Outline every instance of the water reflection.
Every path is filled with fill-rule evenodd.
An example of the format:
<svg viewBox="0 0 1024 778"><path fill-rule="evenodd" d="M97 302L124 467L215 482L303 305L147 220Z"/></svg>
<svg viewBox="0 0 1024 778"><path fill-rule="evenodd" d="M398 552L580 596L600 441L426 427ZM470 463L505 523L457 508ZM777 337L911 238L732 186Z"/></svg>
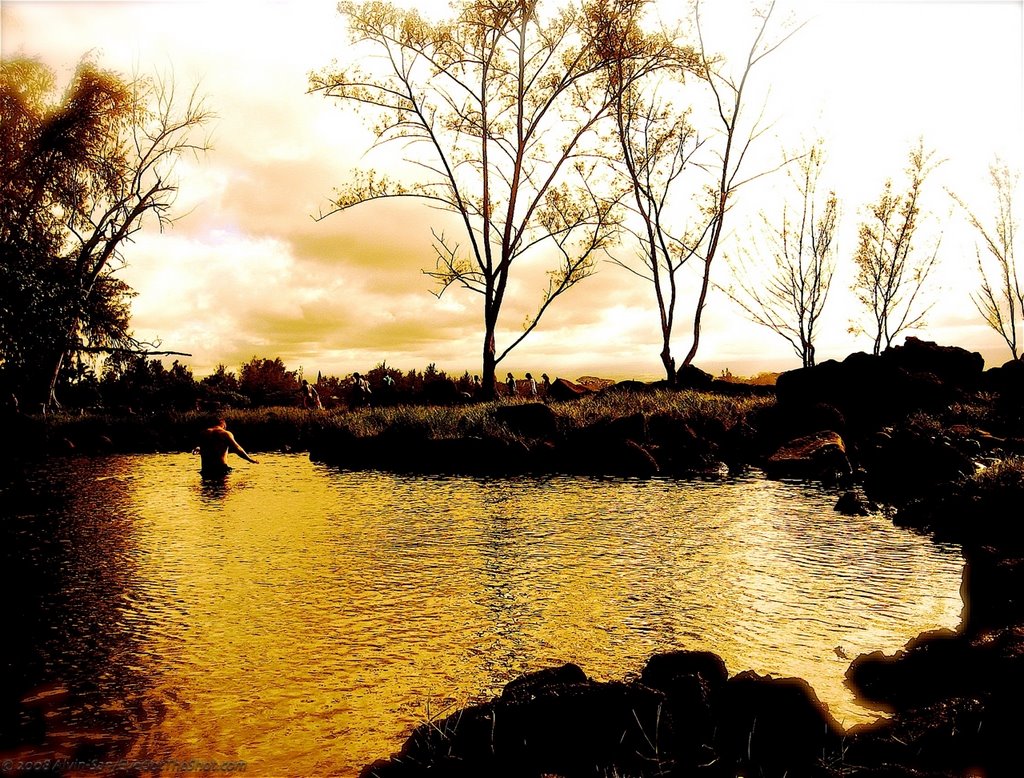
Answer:
<svg viewBox="0 0 1024 778"><path fill-rule="evenodd" d="M842 685L846 662L834 652L893 651L922 629L958 623L961 558L956 551L894 528L883 517L839 517L832 511L833 495L753 478L728 482L423 479L330 471L301 456L266 456L259 470L235 470L219 483L202 480L187 454L74 461L26 489L40 499L3 528L15 544L6 561L38 586L15 591L13 624L24 637L11 659L20 687L5 690L6 700L25 721L33 706L46 708L2 747L47 752L105 748L132 759L245 760L255 774L346 774L397 747L410 727L447 709L495 694L512 676L548 665L574 660L595 678L620 678L637 671L650 653L684 647L716 650L731 669L805 676L847 725L870 717Z"/></svg>
<svg viewBox="0 0 1024 778"><path fill-rule="evenodd" d="M200 494L203 501L209 503L217 503L224 499L228 493L230 477L230 473L219 473L214 475L200 474Z"/></svg>

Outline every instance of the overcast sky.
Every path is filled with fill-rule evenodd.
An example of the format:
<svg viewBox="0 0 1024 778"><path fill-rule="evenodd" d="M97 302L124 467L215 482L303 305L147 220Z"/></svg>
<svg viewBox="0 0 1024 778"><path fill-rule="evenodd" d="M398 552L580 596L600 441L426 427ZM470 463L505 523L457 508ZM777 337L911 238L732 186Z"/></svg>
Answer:
<svg viewBox="0 0 1024 778"><path fill-rule="evenodd" d="M439 213L411 203L364 206L317 222L312 218L361 160L370 136L346 109L306 90L308 74L346 56L348 37L332 0L169 2L51 2L47 0L2 0L2 54L39 57L66 80L82 56L91 51L100 64L125 73L171 71L180 85L199 84L217 118L211 126L214 149L200 161L181 165L180 213L188 213L164 234L148 228L129 249L124 279L137 290L133 321L136 335L194 355L183 360L201 377L223 362L232 370L253 356L281 357L290 368L341 376L385 362L407 370L433 363L450 372L480 370L481 309L478 295L453 289L437 300L421 270L432 267L431 233ZM757 72L753 87L774 125L762 141L772 151L821 136L831 157L827 174L843 205L837 275L817 350L819 361L870 348L870 338L847 333L855 310L847 275L862 207L877 197L887 176L899 179L909 147L920 137L946 161L930 180L933 234L944 228L937 303L920 337L981 350L990 366L1010 358L997 336L981 323L968 295L977 286L973 237L943 189L955 189L983 215L993 212L986 170L997 154L1019 169L1024 141L1024 6L1022 0L791 1L785 6L809 23ZM606 261L595 275L557 301L538 329L499 368L573 378L585 374L654 379L659 373L660 336L651 288ZM709 302L697 365L716 373L727 366L738 374L799 366L787 343L773 333L748 323L730 301L718 294ZM751 4L734 0L713 0L725 23L712 28L711 49L736 52ZM782 174L756 191L731 225L729 249L756 224L756 212L787 184ZM526 285L509 301L497 347L508 343L541 290ZM682 357L689 345L689 311L683 311L674 349ZM715 278L728 281L724 261Z"/></svg>

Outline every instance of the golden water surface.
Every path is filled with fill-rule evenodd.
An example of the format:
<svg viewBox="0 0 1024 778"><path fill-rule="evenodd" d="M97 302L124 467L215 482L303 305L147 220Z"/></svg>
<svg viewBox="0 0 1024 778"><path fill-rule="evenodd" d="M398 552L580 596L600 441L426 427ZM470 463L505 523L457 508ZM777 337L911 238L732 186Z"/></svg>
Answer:
<svg viewBox="0 0 1024 778"><path fill-rule="evenodd" d="M600 680L629 678L652 653L682 648L714 650L734 673L743 670L806 678L839 721L850 725L875 718L842 684L849 656L878 649L892 652L922 630L959 623L962 558L957 550L897 528L882 516L846 517L833 512L836 493L752 476L724 481L420 478L332 470L298 455L266 454L259 465L239 464L223 483L201 482L195 457L177 454L69 460L56 478L67 501L44 518L58 538L40 562L50 585L28 597L43 610L43 628L26 631L25 673L36 673L49 727L48 746L60 752L94 740L133 760L244 761L251 775L352 775L364 764L395 751L414 725L492 696L519 673L572 661Z"/></svg>

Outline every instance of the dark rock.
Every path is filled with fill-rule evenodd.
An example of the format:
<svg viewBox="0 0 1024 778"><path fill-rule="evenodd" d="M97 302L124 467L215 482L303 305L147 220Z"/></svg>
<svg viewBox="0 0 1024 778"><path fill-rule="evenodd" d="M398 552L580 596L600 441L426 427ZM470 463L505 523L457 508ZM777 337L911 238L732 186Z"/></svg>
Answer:
<svg viewBox="0 0 1024 778"><path fill-rule="evenodd" d="M648 443L648 434L647 419L641 412L627 416L624 416L597 422L586 429L584 434L593 438L597 445L610 442L623 442L629 440L641 445Z"/></svg>
<svg viewBox="0 0 1024 778"><path fill-rule="evenodd" d="M864 486L869 495L890 502L904 502L911 498L927 493L939 485L962 480L974 471L974 462L971 456L959 450L939 428L918 427L907 425L873 437L870 445L860 448L861 462L868 474Z"/></svg>
<svg viewBox="0 0 1024 778"><path fill-rule="evenodd" d="M909 338L906 346L892 348L877 357L861 352L851 354L841 362L829 360L812 367L801 368L781 374L775 384L781 412L798 425L809 408L821 404L833 406L841 414L849 429L872 429L902 420L915 411L937 411L945 408L979 383L982 363L979 355L954 347L942 347Z"/></svg>
<svg viewBox="0 0 1024 778"><path fill-rule="evenodd" d="M927 484L928 489L920 489L916 498L899 507L893 521L899 526L907 526L930 531L943 540L963 543L971 547L990 545L998 547L1006 555L1024 556L1024 520L1019 507L1024 503L1024 468L1010 460L989 468L968 479L962 478L945 482L938 480ZM965 456L963 468L971 461Z"/></svg>
<svg viewBox="0 0 1024 778"><path fill-rule="evenodd" d="M452 379L437 379L425 383L417 399L420 403L435 405L453 405L461 403L467 399Z"/></svg>
<svg viewBox="0 0 1024 778"><path fill-rule="evenodd" d="M570 434L557 451L558 459L555 468L558 472L592 475L651 477L659 472L659 464L651 452L634 438L646 439L646 421L640 414L606 423L598 423Z"/></svg>
<svg viewBox="0 0 1024 778"><path fill-rule="evenodd" d="M672 414L660 413L650 416L647 420L647 429L651 452L658 463L660 472L673 475L685 475L704 470L714 463L718 463L719 445L706 437L699 435L690 424L681 418Z"/></svg>
<svg viewBox="0 0 1024 778"><path fill-rule="evenodd" d="M982 386L987 390L1002 393L1010 393L1018 396L1024 392L1024 359L1013 359L999 366L991 368L983 374Z"/></svg>
<svg viewBox="0 0 1024 778"><path fill-rule="evenodd" d="M433 774L452 775L502 776L637 774L660 761L657 743L673 740L669 721L662 718L665 696L654 690L618 682L599 683L579 679L578 668L562 669L523 681L491 703L469 707L445 719L419 726L391 762L377 762L366 775L415 775L429 764Z"/></svg>
<svg viewBox="0 0 1024 778"><path fill-rule="evenodd" d="M654 456L642 446L632 440L626 440L620 443L609 445L602 453L602 465L596 474L647 478L659 474L659 466Z"/></svg>
<svg viewBox="0 0 1024 778"><path fill-rule="evenodd" d="M677 765L696 765L711 762L716 721L712 714L713 696L726 685L727 674L724 662L714 653L699 651L677 651L653 656L645 664L640 677L640 683L665 694L668 714L676 737L673 747Z"/></svg>
<svg viewBox="0 0 1024 778"><path fill-rule="evenodd" d="M524 444L514 441L510 442L492 438L468 437L427 441L419 449L418 472L445 474L496 475L521 474L531 469L530 451Z"/></svg>
<svg viewBox="0 0 1024 778"><path fill-rule="evenodd" d="M341 467L352 466L356 461L357 437L346 428L321 430L312 435L309 441L309 456L312 461Z"/></svg>
<svg viewBox="0 0 1024 778"><path fill-rule="evenodd" d="M691 364L689 365L684 365L677 370L676 377L677 388L686 389L709 390L712 386L714 379L712 375Z"/></svg>
<svg viewBox="0 0 1024 778"><path fill-rule="evenodd" d="M832 431L823 431L791 441L779 449L767 459L764 466L765 472L770 478L786 478L817 479L829 481L847 477L851 472L851 466L847 457L845 444L840 436Z"/></svg>
<svg viewBox="0 0 1024 778"><path fill-rule="evenodd" d="M865 516L870 515L878 511L878 506L874 503L870 501L863 495L855 491L846 491L837 501L834 510L841 514L851 516Z"/></svg>
<svg viewBox="0 0 1024 778"><path fill-rule="evenodd" d="M910 373L931 374L944 383L957 387L974 389L979 383L984 369L984 360L979 352L971 352L959 347L938 345L934 342L921 340L912 336L905 339L904 345L887 348L880 356L887 362Z"/></svg>
<svg viewBox="0 0 1024 778"><path fill-rule="evenodd" d="M726 683L728 676L726 665L720 657L712 652L682 650L654 655L649 658L641 673L640 680L644 685L670 693L674 685L680 678L697 677L713 692L719 689Z"/></svg>
<svg viewBox="0 0 1024 778"><path fill-rule="evenodd" d="M581 398L586 395L595 393L592 390L582 385L560 378L556 378L552 383L547 393L546 398L557 401L567 401Z"/></svg>
<svg viewBox="0 0 1024 778"><path fill-rule="evenodd" d="M549 668L522 675L512 680L503 688L500 699L504 701L528 701L543 694L553 687L563 686L567 684L582 684L587 682L588 678L583 670L577 665L573 663L567 663L557 667Z"/></svg>
<svg viewBox="0 0 1024 778"><path fill-rule="evenodd" d="M974 698L950 698L929 705L897 713L882 725L852 732L844 742L843 764L865 766L841 774L862 778L866 776L882 778L905 776L916 778L943 778L972 775L997 776L1002 773L980 769L989 761L983 754L981 732L986 726L985 704Z"/></svg>
<svg viewBox="0 0 1024 778"><path fill-rule="evenodd" d="M970 644L959 633L946 629L924 633L908 643L904 649L890 657L878 651L860 655L853 660L846 674L848 684L860 698L873 704L902 709L931 704L946 697L969 695L980 687L978 673L982 670L973 662Z"/></svg>
<svg viewBox="0 0 1024 778"><path fill-rule="evenodd" d="M965 550L965 563L961 593L965 604L963 618L965 631L971 635L1003 626L1024 624L1024 557L1010 556L990 546L976 546Z"/></svg>
<svg viewBox="0 0 1024 778"><path fill-rule="evenodd" d="M530 438L551 438L557 434L557 417L546 403L530 403L506 405L495 408L492 412L492 417L498 422L505 425L511 432Z"/></svg>
<svg viewBox="0 0 1024 778"><path fill-rule="evenodd" d="M716 699L715 709L717 720L715 747L728 775L748 774L767 776L808 775L820 762L824 755L837 750L842 730L805 680L793 678L776 679L747 671L730 678Z"/></svg>

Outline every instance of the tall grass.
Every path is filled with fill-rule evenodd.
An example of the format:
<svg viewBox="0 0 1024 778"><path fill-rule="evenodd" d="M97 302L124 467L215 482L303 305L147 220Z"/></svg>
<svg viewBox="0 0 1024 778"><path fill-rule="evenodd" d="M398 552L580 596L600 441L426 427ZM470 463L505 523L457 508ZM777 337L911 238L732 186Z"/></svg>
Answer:
<svg viewBox="0 0 1024 778"><path fill-rule="evenodd" d="M642 391L619 391L586 396L577 400L553 404L553 409L567 428L582 428L601 422L634 415L670 415L687 422L715 422L725 429L730 429L740 422L745 421L755 412L774 405L775 399L770 396L735 396L692 390L676 391L660 389L652 392Z"/></svg>
<svg viewBox="0 0 1024 778"><path fill-rule="evenodd" d="M101 439L113 451L157 451L188 450L197 443L199 433L221 416L245 448L255 450L304 450L317 435L339 433L365 439L387 432L400 432L418 440L475 437L511 439L516 438L493 414L497 407L526 404L525 400L500 401L449 406L409 405L317 411L292 407L226 410L218 414L196 411L130 415L55 415L39 420L49 441L71 441L88 451ZM713 423L721 429L730 429L756 411L775 403L771 397L743 397L693 391L623 391L584 396L574 400L549 403L560 431L566 432L633 415L669 415L700 427Z"/></svg>

